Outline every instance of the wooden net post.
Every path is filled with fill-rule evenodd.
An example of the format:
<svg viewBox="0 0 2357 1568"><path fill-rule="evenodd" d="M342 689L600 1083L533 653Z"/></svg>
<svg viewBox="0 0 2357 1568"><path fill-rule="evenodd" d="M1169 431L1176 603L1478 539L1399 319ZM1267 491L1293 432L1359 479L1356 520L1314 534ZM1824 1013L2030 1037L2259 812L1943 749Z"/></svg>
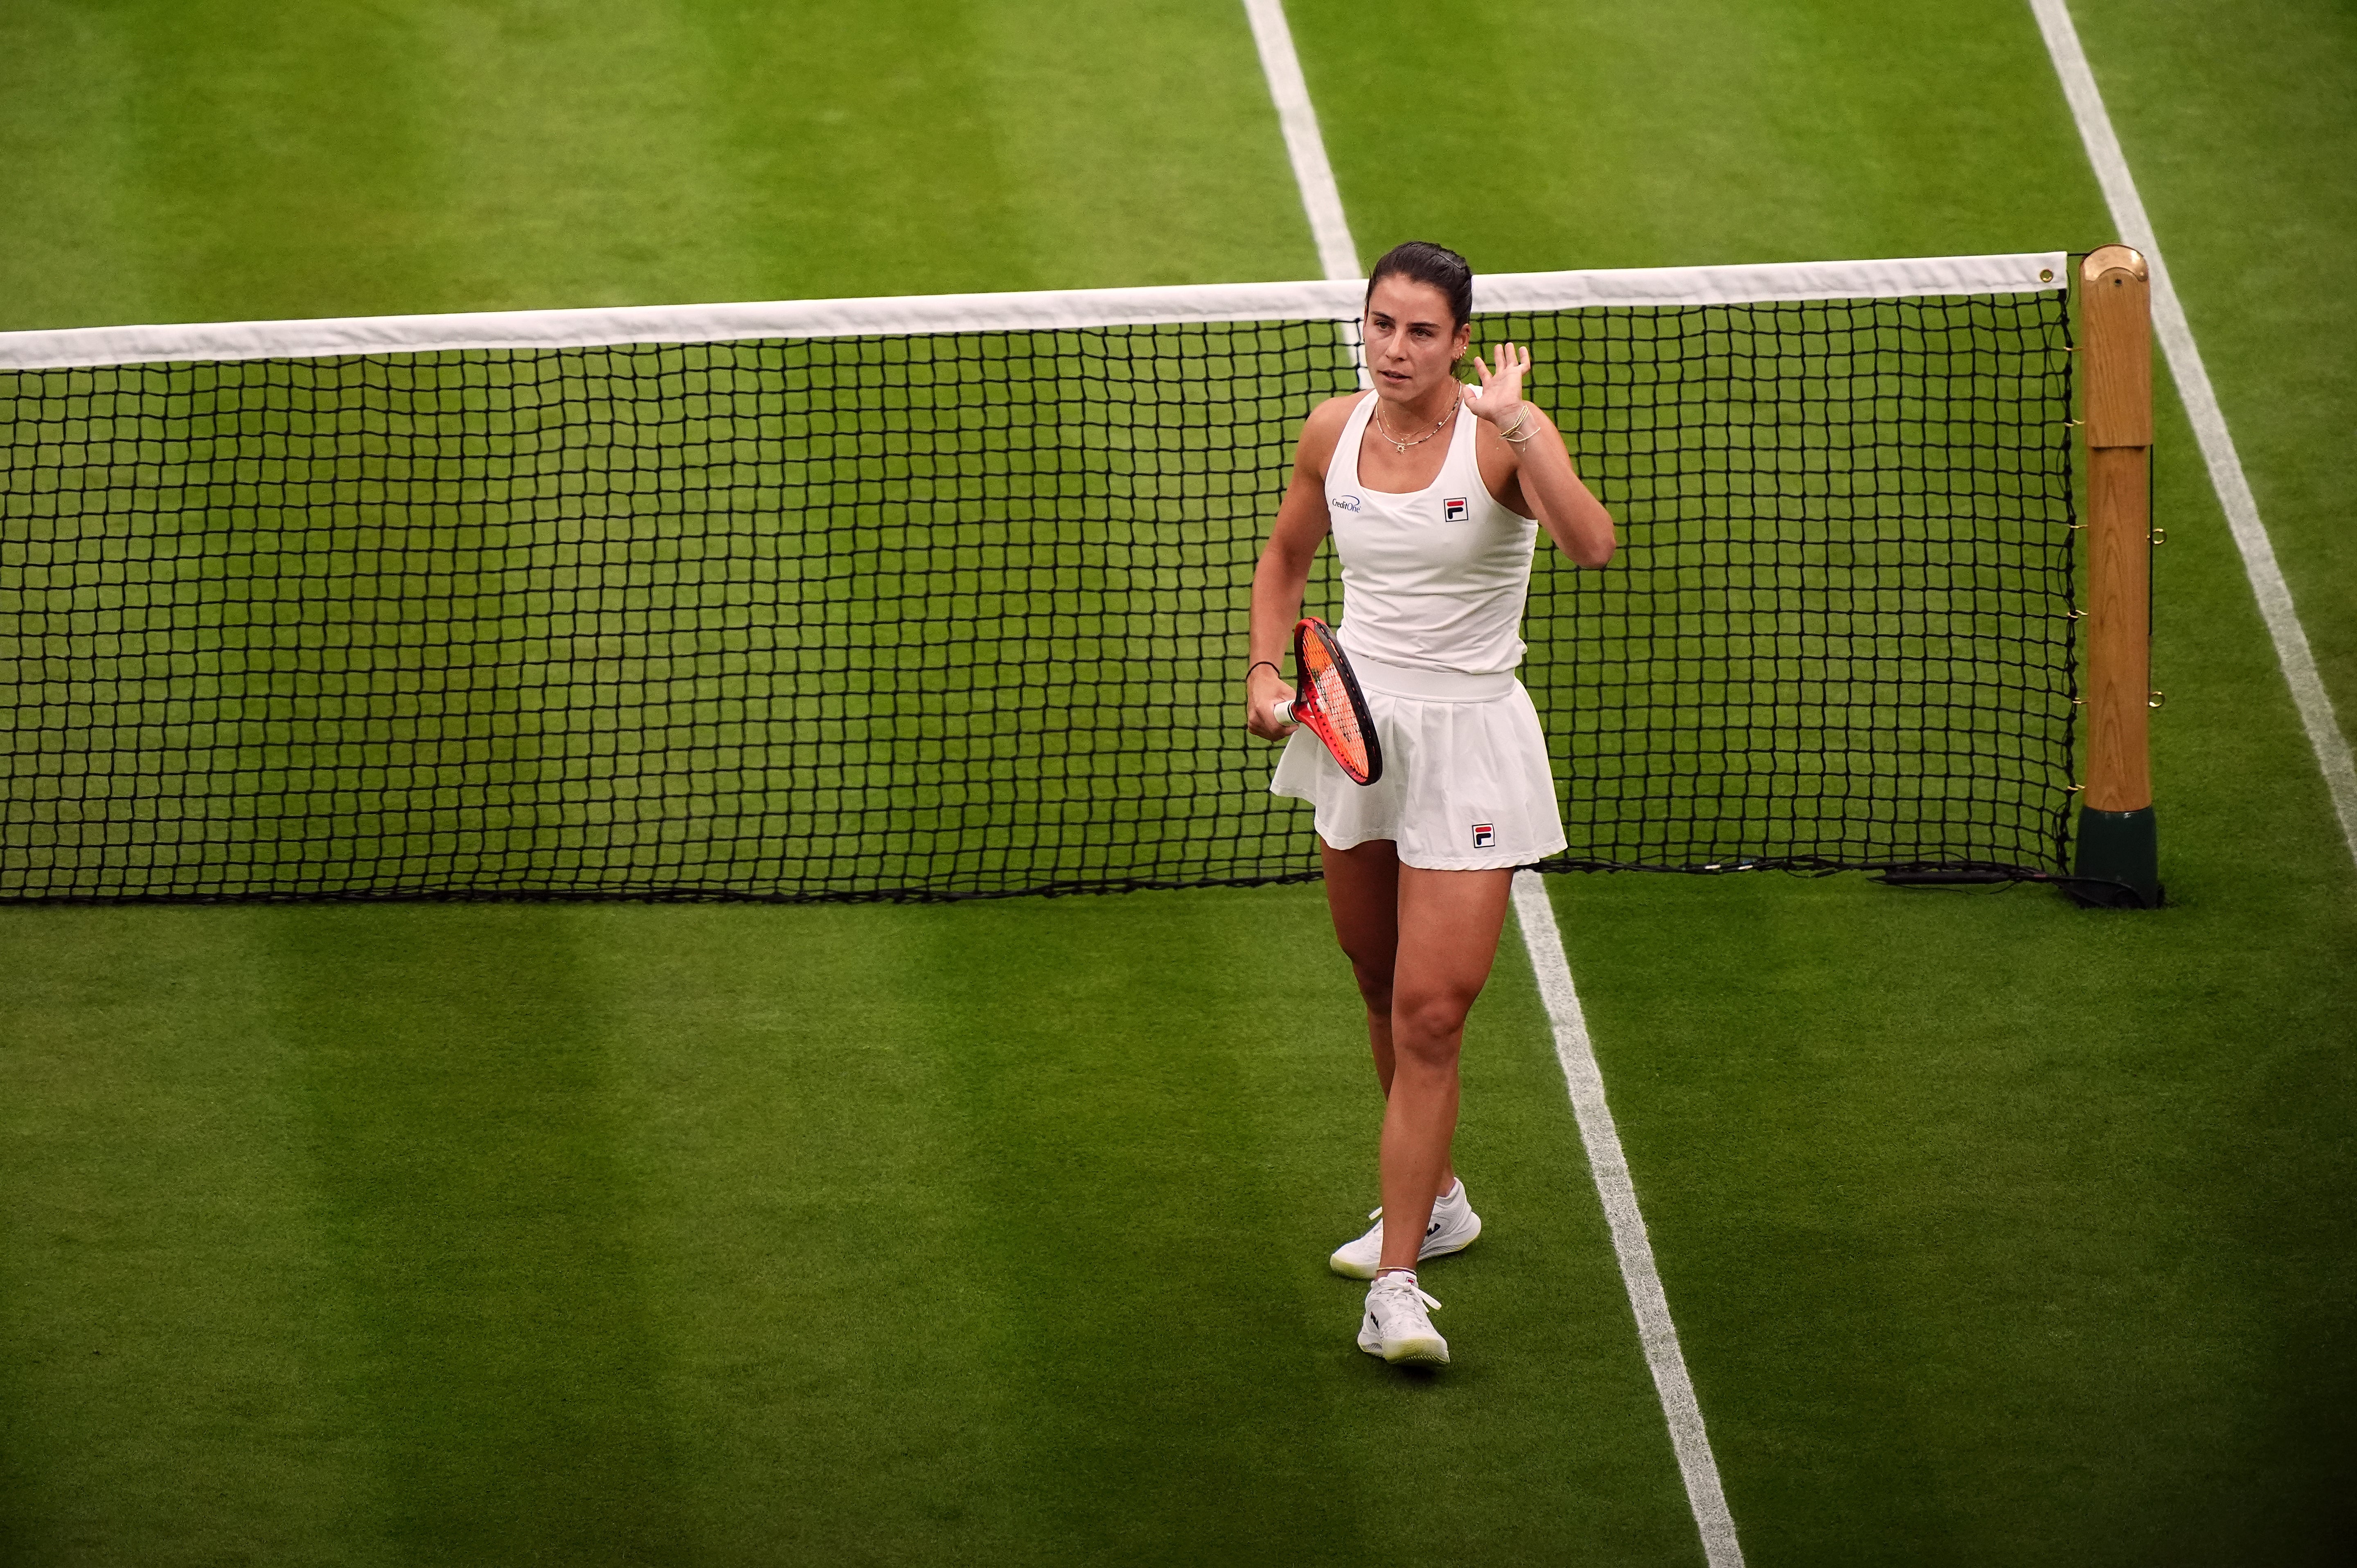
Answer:
<svg viewBox="0 0 2357 1568"><path fill-rule="evenodd" d="M2158 908L2161 902L2148 746L2148 717L2155 698L2150 686L2150 451L2153 442L2149 290L2146 260L2131 247L2114 243L2087 254L2081 269L2085 436L2087 450L2086 774L2077 842L2077 895L2085 902L2126 908Z"/></svg>

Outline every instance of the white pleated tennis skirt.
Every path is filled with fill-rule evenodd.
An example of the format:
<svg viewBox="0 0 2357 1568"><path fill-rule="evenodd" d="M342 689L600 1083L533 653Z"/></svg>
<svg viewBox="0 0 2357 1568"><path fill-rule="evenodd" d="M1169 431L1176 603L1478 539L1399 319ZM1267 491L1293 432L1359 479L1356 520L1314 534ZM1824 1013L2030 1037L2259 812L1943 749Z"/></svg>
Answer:
<svg viewBox="0 0 2357 1568"><path fill-rule="evenodd" d="M1543 730L1526 689L1511 674L1475 676L1389 666L1352 654L1351 665L1372 716L1383 759L1382 776L1368 787L1351 782L1316 736L1301 728L1289 737L1269 785L1272 794L1309 801L1319 838L1338 850L1377 840L1392 840L1404 865L1431 870L1499 869L1531 865L1566 847Z"/></svg>

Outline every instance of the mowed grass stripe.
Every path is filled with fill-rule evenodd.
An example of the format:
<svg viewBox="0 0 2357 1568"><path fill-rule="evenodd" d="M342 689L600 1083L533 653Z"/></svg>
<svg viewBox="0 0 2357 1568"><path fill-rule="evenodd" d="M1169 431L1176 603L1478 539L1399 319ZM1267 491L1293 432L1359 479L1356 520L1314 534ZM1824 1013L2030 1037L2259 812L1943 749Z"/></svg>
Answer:
<svg viewBox="0 0 2357 1568"><path fill-rule="evenodd" d="M0 1053L0 1558L39 1564L389 1562L377 1428L348 1377L355 1322L320 1189L319 1146L295 1050L268 1026L274 969L261 929L285 912L176 909L37 911L0 911L8 988Z"/></svg>
<svg viewBox="0 0 2357 1568"><path fill-rule="evenodd" d="M608 1040L557 910L541 906L400 910L388 918L353 908L271 910L265 918L270 1008L261 1025L294 1056L315 1123L316 1187L327 1211L328 1244L356 1331L347 1347L349 1385L367 1412L381 1462L392 1545L406 1561L678 1561L692 1537L660 1392L660 1357L628 1232L635 1210L619 1147L626 1133L608 1065Z"/></svg>
<svg viewBox="0 0 2357 1568"><path fill-rule="evenodd" d="M0 252L1 308L8 327L218 318L221 306L269 304L273 316L339 315L348 302L433 298L431 251L413 222L416 192L431 184L434 129L416 110L431 70L409 26L376 13L133 3L101 18L67 5L38 4L10 8L8 56L30 89L1 99L0 122L11 148L31 145L32 156L5 159L0 187L29 218Z"/></svg>

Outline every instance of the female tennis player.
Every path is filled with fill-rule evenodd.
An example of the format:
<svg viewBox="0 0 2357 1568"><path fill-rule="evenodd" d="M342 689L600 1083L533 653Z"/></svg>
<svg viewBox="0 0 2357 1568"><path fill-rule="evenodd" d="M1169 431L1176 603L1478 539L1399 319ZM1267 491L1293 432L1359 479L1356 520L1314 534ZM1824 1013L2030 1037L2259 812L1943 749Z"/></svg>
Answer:
<svg viewBox="0 0 2357 1568"><path fill-rule="evenodd" d="M1337 1273L1372 1280L1358 1344L1391 1362L1447 1363L1447 1343L1433 1328L1415 1272L1419 1260L1464 1249L1481 1230L1451 1164L1463 1023L1491 972L1514 870L1566 847L1544 736L1533 703L1514 675L1525 648L1519 635L1538 529L1582 567L1603 566L1616 549L1611 518L1577 477L1549 416L1522 395L1532 356L1510 342L1472 363L1478 388L1458 378L1470 338L1471 271L1457 252L1418 241L1388 252L1370 277L1362 328L1372 390L1328 400L1305 421L1291 479L1253 582L1246 719L1254 735L1287 741L1269 789L1313 803L1332 922L1365 1003L1373 1062L1384 1097L1377 1224L1331 1256ZM1354 785L1310 735L1278 718L1276 705L1293 696L1279 667L1320 541L1331 533L1342 566L1344 615L1337 633L1372 716L1384 760L1380 779Z"/></svg>

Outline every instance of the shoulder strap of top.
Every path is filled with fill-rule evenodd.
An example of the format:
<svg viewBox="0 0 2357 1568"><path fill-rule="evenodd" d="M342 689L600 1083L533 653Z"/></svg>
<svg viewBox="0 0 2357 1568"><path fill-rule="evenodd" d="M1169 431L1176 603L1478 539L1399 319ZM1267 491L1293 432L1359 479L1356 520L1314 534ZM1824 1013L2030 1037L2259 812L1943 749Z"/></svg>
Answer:
<svg viewBox="0 0 2357 1568"><path fill-rule="evenodd" d="M1360 488L1357 459L1367 424L1372 411L1376 394L1370 390L1363 392L1346 421L1328 466L1327 483L1329 490L1357 491Z"/></svg>
<svg viewBox="0 0 2357 1568"><path fill-rule="evenodd" d="M1470 472L1478 478L1479 471L1477 436L1478 416L1472 411L1469 399L1460 399L1457 416L1451 435L1449 450L1444 461L1443 471Z"/></svg>

